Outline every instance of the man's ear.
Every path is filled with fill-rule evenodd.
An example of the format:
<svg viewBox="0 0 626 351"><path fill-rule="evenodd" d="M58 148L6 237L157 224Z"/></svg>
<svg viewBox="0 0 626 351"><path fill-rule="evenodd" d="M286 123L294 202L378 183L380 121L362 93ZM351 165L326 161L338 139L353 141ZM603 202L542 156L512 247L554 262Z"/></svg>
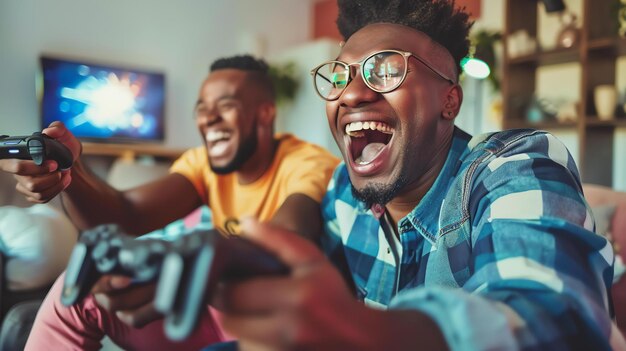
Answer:
<svg viewBox="0 0 626 351"><path fill-rule="evenodd" d="M276 115L276 107L274 103L270 102L263 102L258 107L258 120L260 124L272 126Z"/></svg>
<svg viewBox="0 0 626 351"><path fill-rule="evenodd" d="M459 84L455 84L447 88L446 94L444 98L444 103L442 111L442 118L449 120L453 120L459 113L463 98L463 92L461 87Z"/></svg>

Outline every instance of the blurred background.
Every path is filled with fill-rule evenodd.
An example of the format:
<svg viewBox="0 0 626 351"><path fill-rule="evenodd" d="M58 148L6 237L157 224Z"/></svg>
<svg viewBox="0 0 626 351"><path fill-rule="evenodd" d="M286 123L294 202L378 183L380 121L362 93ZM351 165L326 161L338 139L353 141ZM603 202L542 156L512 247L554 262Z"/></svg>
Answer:
<svg viewBox="0 0 626 351"><path fill-rule="evenodd" d="M281 101L276 129L290 132L337 152L327 127L323 104L313 91L309 71L313 66L338 54L340 38L335 25L337 10L335 0L188 0L175 2L158 0L111 1L43 0L0 1L0 134L27 135L47 124L41 102L42 72L41 57L161 74L164 79L162 123L163 135L153 140L99 140L86 146L86 154L112 158L121 155L175 158L183 149L201 143L191 114L200 85L207 73L209 64L218 57L247 53L266 58L274 67L290 94ZM508 128L530 127L550 130L566 143L580 167L584 180L626 190L626 129L624 105L626 101L626 67L623 20L626 5L619 0L456 0L457 6L465 6L476 22L472 30L473 56L486 62L489 68L487 77L482 70L462 77L465 99L457 124L472 134ZM596 112L596 91L606 91L601 100L608 101L610 114Z"/></svg>

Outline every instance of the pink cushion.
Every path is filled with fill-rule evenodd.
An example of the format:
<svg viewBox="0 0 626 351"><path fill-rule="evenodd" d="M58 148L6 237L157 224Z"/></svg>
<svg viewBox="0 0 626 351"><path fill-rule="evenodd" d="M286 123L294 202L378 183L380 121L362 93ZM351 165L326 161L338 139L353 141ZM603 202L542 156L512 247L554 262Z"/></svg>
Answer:
<svg viewBox="0 0 626 351"><path fill-rule="evenodd" d="M615 242L616 253L626 262L626 192L619 192L607 187L589 184L583 184L585 196L590 206L595 207L607 205L615 205L615 211L611 223L610 231ZM623 277L613 284L611 292L613 299L616 322L623 335L626 335L626 277Z"/></svg>
<svg viewBox="0 0 626 351"><path fill-rule="evenodd" d="M612 236L617 244L617 252L626 262L626 192L616 191L610 188L602 186L590 184L584 184L583 187L586 199L591 207L596 207L606 205L614 205L616 208L611 223L611 230Z"/></svg>

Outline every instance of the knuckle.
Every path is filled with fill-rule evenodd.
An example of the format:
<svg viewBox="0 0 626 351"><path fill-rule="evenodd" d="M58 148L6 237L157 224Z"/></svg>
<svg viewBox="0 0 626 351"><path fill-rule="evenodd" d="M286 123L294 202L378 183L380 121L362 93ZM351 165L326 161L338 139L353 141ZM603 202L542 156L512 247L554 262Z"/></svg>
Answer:
<svg viewBox="0 0 626 351"><path fill-rule="evenodd" d="M97 303L99 305L106 310L111 311L113 307L112 304L113 306L111 299L105 294L99 293L93 295L95 300Z"/></svg>
<svg viewBox="0 0 626 351"><path fill-rule="evenodd" d="M32 167L32 163L31 161L27 161L13 160L12 165L13 172L17 175L23 175L28 174L33 171L31 169Z"/></svg>
<svg viewBox="0 0 626 351"><path fill-rule="evenodd" d="M125 323L134 328L139 328L142 326L139 319L135 315L131 314L125 314Z"/></svg>
<svg viewBox="0 0 626 351"><path fill-rule="evenodd" d="M309 289L307 285L301 284L296 288L294 292L293 307L297 309L304 308L314 302L316 295L312 291L312 289Z"/></svg>
<svg viewBox="0 0 626 351"><path fill-rule="evenodd" d="M23 173L25 170L25 164L16 160L7 160L9 161L4 168L7 172L14 173L17 177L17 174Z"/></svg>
<svg viewBox="0 0 626 351"><path fill-rule="evenodd" d="M35 192L37 189L37 185L35 181L31 178L27 179L24 179L22 182L23 187L27 190L31 192Z"/></svg>

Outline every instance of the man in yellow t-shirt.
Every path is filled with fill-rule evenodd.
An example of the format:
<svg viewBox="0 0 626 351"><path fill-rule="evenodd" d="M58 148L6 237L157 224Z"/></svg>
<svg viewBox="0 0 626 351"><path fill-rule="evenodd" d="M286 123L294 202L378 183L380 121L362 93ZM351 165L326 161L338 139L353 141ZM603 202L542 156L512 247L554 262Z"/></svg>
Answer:
<svg viewBox="0 0 626 351"><path fill-rule="evenodd" d="M157 229L188 214L201 205L208 204L212 211L215 226L236 234L239 219L243 216L254 216L263 221L270 221L314 240L322 230L320 203L333 170L339 161L322 149L288 135L276 136L274 132L275 100L273 88L266 63L249 56L237 56L218 60L212 64L210 73L201 87L194 111L197 126L204 143L203 147L189 150L175 162L169 175L148 184L124 191L118 191L92 175L80 161L81 144L60 122L54 122L42 132L67 146L75 156L72 170L60 172L55 161L47 161L39 167L31 161L0 160L0 169L15 174L18 181L17 189L33 202L47 202L62 191L64 205L75 224L82 229L105 223L118 223L126 232L138 235ZM105 276L92 290L94 294L70 309L60 305L62 279L58 279L41 307L25 349L72 349L95 350L100 348L100 341L106 334L123 349L146 350L197 349L224 338L208 313L201 317L200 327L183 343L173 343L164 336L162 322L151 306L155 286L130 286L129 278Z"/></svg>
<svg viewBox="0 0 626 351"><path fill-rule="evenodd" d="M277 211L289 196L296 194L303 195L319 202L325 191L330 175L336 163L325 150L315 145L304 142L289 134L275 136L277 146L274 157L267 169L259 178L248 184L240 184L236 173L220 174L212 170L208 163L209 158L205 147L198 147L187 151L173 165L169 171L184 175L194 186L211 210L213 225L230 234L239 234L238 226L241 216L251 216L263 221L271 220Z"/></svg>

